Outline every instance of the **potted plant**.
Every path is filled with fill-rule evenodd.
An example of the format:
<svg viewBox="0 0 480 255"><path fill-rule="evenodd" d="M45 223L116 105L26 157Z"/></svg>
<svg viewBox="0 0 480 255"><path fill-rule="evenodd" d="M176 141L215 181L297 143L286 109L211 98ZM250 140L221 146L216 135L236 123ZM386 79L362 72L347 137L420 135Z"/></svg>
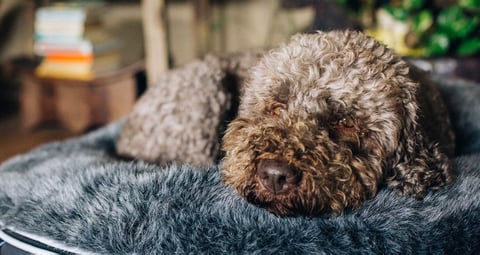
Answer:
<svg viewBox="0 0 480 255"><path fill-rule="evenodd" d="M429 63L433 72L452 72L452 74L471 69L474 73L469 74L478 77L477 73L480 68L478 57L480 53L480 0L435 0L431 1L421 0L335 0L344 6L361 21L364 31L394 49L400 55L414 58L418 60L424 60L424 65Z"/></svg>

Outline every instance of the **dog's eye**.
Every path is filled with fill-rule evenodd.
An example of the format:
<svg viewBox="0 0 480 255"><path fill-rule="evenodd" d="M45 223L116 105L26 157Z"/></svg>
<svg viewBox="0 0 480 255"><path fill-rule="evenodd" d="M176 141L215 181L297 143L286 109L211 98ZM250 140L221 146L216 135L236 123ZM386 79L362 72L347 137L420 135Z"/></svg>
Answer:
<svg viewBox="0 0 480 255"><path fill-rule="evenodd" d="M355 121L352 119L347 117L343 117L336 120L332 121L331 125L336 129L346 130L347 131L351 131L355 130L356 126L355 125Z"/></svg>
<svg viewBox="0 0 480 255"><path fill-rule="evenodd" d="M338 125L344 128L353 128L354 126L354 121L352 119L348 118L343 118L338 121Z"/></svg>
<svg viewBox="0 0 480 255"><path fill-rule="evenodd" d="M285 105L281 103L276 103L272 105L271 113L276 116L281 116L286 110L286 105Z"/></svg>

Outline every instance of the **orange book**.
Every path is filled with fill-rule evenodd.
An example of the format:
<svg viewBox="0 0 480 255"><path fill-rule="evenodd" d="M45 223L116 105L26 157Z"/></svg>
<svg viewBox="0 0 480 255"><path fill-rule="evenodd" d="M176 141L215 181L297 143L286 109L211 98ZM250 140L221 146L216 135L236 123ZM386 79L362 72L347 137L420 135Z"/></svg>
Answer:
<svg viewBox="0 0 480 255"><path fill-rule="evenodd" d="M59 61L78 62L89 62L93 61L93 56L90 54L50 54L44 57L47 61Z"/></svg>

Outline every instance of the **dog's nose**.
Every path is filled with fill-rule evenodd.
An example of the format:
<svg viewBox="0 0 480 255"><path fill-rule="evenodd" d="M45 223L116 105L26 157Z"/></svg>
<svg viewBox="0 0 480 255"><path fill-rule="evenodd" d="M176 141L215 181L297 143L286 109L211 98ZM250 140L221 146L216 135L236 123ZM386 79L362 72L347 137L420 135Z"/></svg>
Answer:
<svg viewBox="0 0 480 255"><path fill-rule="evenodd" d="M298 186L300 180L300 176L296 170L291 166L283 162L272 160L264 160L259 163L257 170L257 175L265 188L269 190L275 194L285 193L290 191L294 187Z"/></svg>

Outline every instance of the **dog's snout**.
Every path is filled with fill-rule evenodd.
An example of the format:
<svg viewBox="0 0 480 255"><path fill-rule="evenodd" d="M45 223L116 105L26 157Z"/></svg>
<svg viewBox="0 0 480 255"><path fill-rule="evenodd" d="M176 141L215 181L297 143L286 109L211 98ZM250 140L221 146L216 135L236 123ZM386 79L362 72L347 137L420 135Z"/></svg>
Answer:
<svg viewBox="0 0 480 255"><path fill-rule="evenodd" d="M299 184L300 180L300 176L297 170L293 167L286 163L273 160L265 160L260 162L257 169L257 175L260 180L261 184L267 189L273 193L276 194L286 193L290 191Z"/></svg>

